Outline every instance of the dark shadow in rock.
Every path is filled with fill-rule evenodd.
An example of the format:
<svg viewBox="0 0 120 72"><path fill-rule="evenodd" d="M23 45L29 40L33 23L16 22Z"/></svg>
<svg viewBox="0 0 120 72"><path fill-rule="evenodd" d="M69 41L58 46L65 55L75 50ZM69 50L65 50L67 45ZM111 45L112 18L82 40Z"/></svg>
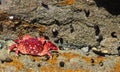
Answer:
<svg viewBox="0 0 120 72"><path fill-rule="evenodd" d="M94 0L96 3L98 7L104 7L107 11L113 15L120 15L120 0Z"/></svg>
<svg viewBox="0 0 120 72"><path fill-rule="evenodd" d="M103 57L107 54L105 54L99 51L93 51L94 53L100 56L104 56Z"/></svg>
<svg viewBox="0 0 120 72"><path fill-rule="evenodd" d="M0 22L0 32L3 32L3 26Z"/></svg>
<svg viewBox="0 0 120 72"><path fill-rule="evenodd" d="M117 49L118 50L118 54L120 57L120 45Z"/></svg>
<svg viewBox="0 0 120 72"><path fill-rule="evenodd" d="M0 1L0 6L1 4L1 0Z"/></svg>

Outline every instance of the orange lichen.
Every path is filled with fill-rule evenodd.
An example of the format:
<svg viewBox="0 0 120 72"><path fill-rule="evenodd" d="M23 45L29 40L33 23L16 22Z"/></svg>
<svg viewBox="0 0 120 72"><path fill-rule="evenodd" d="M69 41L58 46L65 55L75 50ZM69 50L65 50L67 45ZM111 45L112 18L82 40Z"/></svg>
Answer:
<svg viewBox="0 0 120 72"><path fill-rule="evenodd" d="M61 56L62 56L70 60L70 59L79 57L79 54L75 54L70 52L66 53L62 53Z"/></svg>
<svg viewBox="0 0 120 72"><path fill-rule="evenodd" d="M110 72L120 72L120 62L116 63L114 67Z"/></svg>
<svg viewBox="0 0 120 72"><path fill-rule="evenodd" d="M107 58L99 56L97 57L84 57L86 56L82 57L82 59L88 63L91 63L91 59L94 59L94 64L100 64L98 63L107 59Z"/></svg>
<svg viewBox="0 0 120 72"><path fill-rule="evenodd" d="M18 72L18 71L23 69L23 64L20 62L18 61L20 60L15 57L12 57L13 61L9 63L4 63L5 66L15 66L16 68L16 72Z"/></svg>
<svg viewBox="0 0 120 72"><path fill-rule="evenodd" d="M74 4L75 0L67 0L63 1L57 4L67 5L71 5Z"/></svg>
<svg viewBox="0 0 120 72"><path fill-rule="evenodd" d="M57 63L57 58L54 54L52 58L53 59L49 59L48 62L54 65L55 64Z"/></svg>
<svg viewBox="0 0 120 72"><path fill-rule="evenodd" d="M120 72L120 68L119 70L120 64L115 64L114 68L109 72Z"/></svg>
<svg viewBox="0 0 120 72"><path fill-rule="evenodd" d="M32 59L30 60L36 60L34 61L39 62L41 60L39 56L30 56L32 55L28 56Z"/></svg>
<svg viewBox="0 0 120 72"><path fill-rule="evenodd" d="M40 32L44 32L45 31L45 27L40 25L37 25L29 24L25 22L23 22L22 25L23 28L30 28L35 29Z"/></svg>
<svg viewBox="0 0 120 72"><path fill-rule="evenodd" d="M89 70L85 69L87 70L83 69L66 69L54 66L53 67L51 66L42 66L40 69L41 72L89 72Z"/></svg>
<svg viewBox="0 0 120 72"><path fill-rule="evenodd" d="M92 63L90 62L91 58L87 57L83 56L85 57L82 57L82 59L88 63Z"/></svg>
<svg viewBox="0 0 120 72"><path fill-rule="evenodd" d="M0 72L4 72L5 66L1 65L0 66Z"/></svg>
<svg viewBox="0 0 120 72"><path fill-rule="evenodd" d="M25 72L35 72L33 70L29 68L28 70L27 68Z"/></svg>

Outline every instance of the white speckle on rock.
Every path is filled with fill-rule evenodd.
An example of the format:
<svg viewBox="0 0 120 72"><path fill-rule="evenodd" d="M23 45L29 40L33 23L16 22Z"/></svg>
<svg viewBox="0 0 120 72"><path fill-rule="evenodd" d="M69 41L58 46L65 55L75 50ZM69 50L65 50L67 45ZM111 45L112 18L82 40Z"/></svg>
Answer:
<svg viewBox="0 0 120 72"><path fill-rule="evenodd" d="M89 51L89 47L88 46L86 47L81 48L81 50L85 53L87 53Z"/></svg>
<svg viewBox="0 0 120 72"><path fill-rule="evenodd" d="M14 18L14 16L9 16L9 19L13 20Z"/></svg>

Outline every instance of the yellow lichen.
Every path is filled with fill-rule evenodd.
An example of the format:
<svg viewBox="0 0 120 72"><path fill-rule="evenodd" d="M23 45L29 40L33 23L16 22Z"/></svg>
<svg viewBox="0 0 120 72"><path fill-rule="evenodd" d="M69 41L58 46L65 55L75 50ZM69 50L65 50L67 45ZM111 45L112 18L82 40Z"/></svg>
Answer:
<svg viewBox="0 0 120 72"><path fill-rule="evenodd" d="M61 56L62 56L70 60L70 59L79 57L79 54L75 54L70 52L66 53L62 53Z"/></svg>
<svg viewBox="0 0 120 72"><path fill-rule="evenodd" d="M40 60L41 60L39 56L30 56L32 55L28 56L32 59L30 60L35 60L36 62L40 62Z"/></svg>
<svg viewBox="0 0 120 72"><path fill-rule="evenodd" d="M57 58L54 54L52 58L53 59L49 59L48 62L54 65L55 64L57 63Z"/></svg>
<svg viewBox="0 0 120 72"><path fill-rule="evenodd" d="M107 58L99 56L97 57L87 57L83 56L82 59L88 63L91 63L91 59L94 59L94 64L98 64L102 61L106 60Z"/></svg>
<svg viewBox="0 0 120 72"><path fill-rule="evenodd" d="M85 69L87 70L83 69L66 69L58 67L53 65L54 66L42 66L40 69L41 72L89 72L89 70Z"/></svg>
<svg viewBox="0 0 120 72"><path fill-rule="evenodd" d="M114 66L110 71L111 72L120 72L120 61L116 61L115 65Z"/></svg>
<svg viewBox="0 0 120 72"><path fill-rule="evenodd" d="M9 63L8 62L3 64L6 66L15 66L16 68L16 72L23 69L23 64L19 61L20 60L15 57L12 57L13 61Z"/></svg>
<svg viewBox="0 0 120 72"><path fill-rule="evenodd" d="M35 72L33 70L29 68L28 70L27 68L25 72Z"/></svg>
<svg viewBox="0 0 120 72"><path fill-rule="evenodd" d="M120 64L115 64L114 68L109 72L120 72L120 68L119 70L120 66Z"/></svg>

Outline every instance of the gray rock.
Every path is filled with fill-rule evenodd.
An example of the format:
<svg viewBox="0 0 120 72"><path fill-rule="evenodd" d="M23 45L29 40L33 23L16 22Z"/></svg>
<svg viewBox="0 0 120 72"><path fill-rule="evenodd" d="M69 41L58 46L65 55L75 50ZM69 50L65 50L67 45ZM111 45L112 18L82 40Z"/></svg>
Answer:
<svg viewBox="0 0 120 72"><path fill-rule="evenodd" d="M4 70L6 72L15 72L16 71L16 67L12 66L6 66Z"/></svg>
<svg viewBox="0 0 120 72"><path fill-rule="evenodd" d="M87 53L89 51L89 47L88 46L86 47L81 48L81 50L85 53Z"/></svg>
<svg viewBox="0 0 120 72"><path fill-rule="evenodd" d="M107 50L109 54L110 53L113 54L117 54L118 52L117 48L119 47L119 40L116 38L106 38L102 41L101 41L100 45L102 50Z"/></svg>

